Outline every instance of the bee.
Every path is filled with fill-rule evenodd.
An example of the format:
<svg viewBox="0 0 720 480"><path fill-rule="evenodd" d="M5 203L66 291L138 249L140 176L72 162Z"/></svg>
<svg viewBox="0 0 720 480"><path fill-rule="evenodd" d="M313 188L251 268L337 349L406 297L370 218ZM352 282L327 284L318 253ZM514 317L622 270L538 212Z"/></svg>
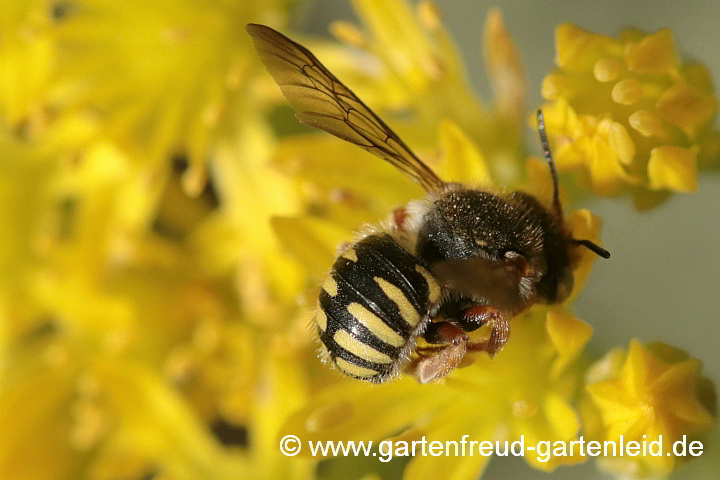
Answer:
<svg viewBox="0 0 720 480"><path fill-rule="evenodd" d="M315 315L316 330L332 363L348 376L380 384L410 369L422 384L443 378L458 366L468 351L485 351L492 357L506 345L510 330L509 319L538 302L548 304L562 302L569 296L573 285L571 262L582 246L607 259L611 254L589 240L573 238L564 218L559 198L556 172L548 144L542 112L537 115L539 133L554 186L552 206L547 207L530 194L520 192L502 193L441 180L396 134L306 48L267 26L252 24L247 26L259 55L303 124L318 128L365 149L394 165L424 188L428 196L395 210L381 227L373 228L356 242L342 248L322 286ZM487 325L490 332L486 341L471 341L468 333ZM425 346L417 345L421 337Z"/></svg>

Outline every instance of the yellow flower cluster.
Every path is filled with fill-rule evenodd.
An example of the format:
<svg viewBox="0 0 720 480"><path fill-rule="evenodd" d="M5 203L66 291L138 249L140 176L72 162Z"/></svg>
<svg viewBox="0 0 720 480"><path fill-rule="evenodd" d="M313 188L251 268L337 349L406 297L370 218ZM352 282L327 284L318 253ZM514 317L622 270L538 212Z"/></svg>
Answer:
<svg viewBox="0 0 720 480"><path fill-rule="evenodd" d="M622 439L626 444L633 441L639 444L656 442L655 450L664 454L604 458L603 462L608 469L623 474L637 476L646 476L654 472L668 474L674 469L679 461L689 458L666 454L670 452L680 452L680 447L673 447L677 441L684 441L685 447L711 430L715 424L716 400L713 385L707 378L699 376L702 366L699 360L690 358L686 352L662 343L643 345L637 341L631 341L628 351L618 349L610 352L589 369L587 379L586 429L588 434L604 441L609 440L619 445Z"/></svg>
<svg viewBox="0 0 720 480"><path fill-rule="evenodd" d="M304 441L405 441L409 443L424 438L440 441L459 441L465 433L474 438L513 442L523 437L529 447L542 440L569 445L591 426L594 417L586 415L583 348L591 336L591 327L574 317L566 307L548 310L537 306L513 321L512 339L504 351L491 360L483 355L468 356L461 368L443 381L423 386L408 378L376 386L341 380L313 396L307 406L289 418L277 436L296 434ZM552 185L546 162L531 158L527 162L527 180L521 183L516 170L524 147L520 137L504 135L476 116L490 113L512 124L512 112L524 109L523 71L516 62L517 55L499 12L490 12L485 34L489 70L501 78L500 69L517 81L516 88L496 91L499 95L493 108L471 105L464 112L455 111L456 99L471 98L458 90L466 85L447 83L460 77L446 68L431 76L427 52L445 45L432 35L443 31L428 3L419 5L414 19L403 2L356 1L355 6L367 27L364 31L346 23L335 24L332 31L351 48L371 54L360 65L366 72L356 72L359 67L345 64L335 48L321 45L313 50L351 88L389 118L399 109L410 113L392 123L412 145L419 145L424 158L443 179L490 187L501 178L551 203ZM311 209L306 215L274 218L273 225L284 246L318 282L333 262L337 244L350 241L363 223L381 221L393 207L421 195L420 189L391 167L352 145L325 135L311 133L282 140L275 152L275 163L285 173L301 182ZM458 458L451 453L443 457L419 456L410 459L403 478L411 480L436 478L473 479L484 470L489 457L475 456ZM600 220L584 210L572 212L568 221L575 237L598 240ZM579 454L542 459L528 451L525 460L535 468L551 471L559 465L587 460ZM588 252L574 267L576 285L568 303L578 295L591 270L594 254ZM502 151L489 149L484 139L502 137ZM459 65L448 52L436 57L436 62ZM384 72L390 71L404 80L398 87ZM614 439L607 432L597 431L596 439ZM367 12L371 7L384 12L379 19ZM655 466L640 473L668 471ZM415 40L411 43L398 37L395 31ZM409 57L414 61L399 64L396 59ZM695 398L696 391L685 389L688 398ZM551 105L548 119L558 111ZM613 464L599 463L603 469ZM677 431L689 431L682 426Z"/></svg>
<svg viewBox="0 0 720 480"><path fill-rule="evenodd" d="M277 452L274 436L284 413L299 408L308 388L305 358L312 358L310 342L293 300L304 285L300 268L281 255L269 222L269 216L299 208L289 180L273 172L266 160L275 138L265 116L272 103L255 91L270 85L241 26L252 20L282 24L288 2L217 1L115 2L84 0L61 2L10 0L0 20L0 197L3 201L0 225L5 233L0 248L0 417L5 428L0 438L0 478L88 478L309 478L311 462L290 462Z"/></svg>
<svg viewBox="0 0 720 480"><path fill-rule="evenodd" d="M320 279L332 263L337 247L365 224L379 221L397 206L423 196L423 191L391 166L352 145L293 127L281 94L263 68L243 27L250 22L284 26L292 1L210 0L107 1L103 0L7 0L0 21L0 223L0 479L304 479L379 475L377 459L319 459L281 456L277 440L288 433L304 440L459 440L466 434L477 440L569 443L584 434L600 440L663 434L669 442L685 434L700 439L715 423L712 384L701 376L699 362L668 346L632 342L627 352L615 350L591 366L583 351L593 332L588 324L572 315L571 306L589 276L595 256L590 251L573 260L574 292L562 306L537 306L512 321L512 340L495 358L473 353L447 379L422 386L408 376L377 387L348 379L319 362L308 326ZM519 188L549 203L553 185L545 162L525 155L526 80L518 54L499 10L489 11L482 42L494 96L491 103L479 100L470 88L461 59L436 7L423 0L414 9L404 0L352 0L362 26L336 21L330 31L342 42L308 41L317 56L390 124L443 179L492 188ZM708 74L702 66L677 64L668 32L646 37L634 31L615 41L561 26L558 59L555 95L545 113L559 167L567 169L591 161L590 185L600 194L690 189L696 164L711 166L717 136L708 124L716 109ZM477 479L489 461L487 456L403 458L381 477ZM602 468L638 475L668 472L676 467L676 458L619 462L609 458L598 463ZM586 210L574 210L562 191L572 235L599 243L601 221ZM534 468L549 471L561 464L584 462L580 455L542 460L529 451L524 459ZM633 85L615 86L632 77L641 86L642 98L627 104ZM482 329L471 334L478 340L489 332Z"/></svg>
<svg viewBox="0 0 720 480"><path fill-rule="evenodd" d="M331 32L346 45L308 44L326 66L362 99L389 119L401 137L421 151L437 149L438 125L445 119L450 118L474 141L487 163L494 179L504 185L517 184L523 177L522 166L525 154L523 141L527 88L524 72L501 13L496 9L489 11L483 34L483 42L488 75L495 93L494 103L488 106L480 101L469 86L463 62L449 33L442 24L439 11L430 1L419 2L414 12L408 3L403 1L353 0L352 4L363 25L363 30L345 20L331 24Z"/></svg>
<svg viewBox="0 0 720 480"><path fill-rule="evenodd" d="M672 33L666 29L650 34L628 29L616 39L588 32L568 23L556 28L556 70L545 78L542 87L542 95L550 102L545 107L549 134L553 138L558 169L579 172L584 183L597 194L607 196L629 193L635 197L636 206L641 209L649 208L666 198L672 192L690 192L696 189L696 172L698 167L717 168L720 151L720 133L711 125L718 105L709 71L699 63L682 63L676 52Z"/></svg>

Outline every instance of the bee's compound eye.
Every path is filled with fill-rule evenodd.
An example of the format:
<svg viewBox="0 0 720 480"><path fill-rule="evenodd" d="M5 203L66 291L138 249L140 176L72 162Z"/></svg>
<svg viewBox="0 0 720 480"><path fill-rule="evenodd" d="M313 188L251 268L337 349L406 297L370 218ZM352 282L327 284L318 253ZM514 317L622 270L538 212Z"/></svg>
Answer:
<svg viewBox="0 0 720 480"><path fill-rule="evenodd" d="M509 250L504 253L504 260L505 264L509 265L517 269L518 272L523 276L528 276L532 275L533 271L530 265L525 256L518 252L513 250Z"/></svg>

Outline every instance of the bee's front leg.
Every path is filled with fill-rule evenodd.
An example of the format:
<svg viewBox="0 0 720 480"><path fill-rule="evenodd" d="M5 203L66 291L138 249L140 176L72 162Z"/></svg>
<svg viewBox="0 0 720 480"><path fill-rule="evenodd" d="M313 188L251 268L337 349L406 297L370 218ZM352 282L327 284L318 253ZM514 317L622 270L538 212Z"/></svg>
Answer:
<svg viewBox="0 0 720 480"><path fill-rule="evenodd" d="M463 330L468 332L473 331L489 323L491 324L492 328L491 334L488 340L484 342L473 342L468 345L468 349L472 351L485 351L492 357L504 347L509 337L510 328L508 319L504 312L491 305L484 305L480 306L473 306L466 309L458 320L458 324Z"/></svg>
<svg viewBox="0 0 720 480"><path fill-rule="evenodd" d="M434 322L429 325L424 337L427 342L433 344L442 344L442 347L434 347L430 349L433 353L429 356L419 361L415 367L415 373L420 383L426 383L446 376L459 365L467 351L469 338L459 327L447 322Z"/></svg>

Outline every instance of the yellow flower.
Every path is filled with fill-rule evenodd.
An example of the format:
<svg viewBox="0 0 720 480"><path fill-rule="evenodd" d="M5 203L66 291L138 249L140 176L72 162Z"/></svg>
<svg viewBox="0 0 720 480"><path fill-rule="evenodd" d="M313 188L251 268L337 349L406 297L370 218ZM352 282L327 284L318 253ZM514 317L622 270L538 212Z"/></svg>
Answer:
<svg viewBox="0 0 720 480"><path fill-rule="evenodd" d="M302 281L297 266L277 253L277 246L268 221L268 216L295 212L299 204L288 181L269 168L266 161L274 140L265 116L269 102L260 93L270 80L264 76L250 40L241 27L249 21L282 22L289 0L259 3L242 0L201 2L164 0L150 5L135 0L121 4L92 0L69 2L52 29L57 45L58 93L54 98L58 108L82 108L92 111L100 120L102 139L123 155L136 180L151 184L155 189L143 206L144 222L151 222L156 208L161 211L154 227L167 230L187 230L188 214L183 208L193 204L182 200L185 193L194 198L206 190L209 175L219 204L188 237L203 265L212 276L234 275L243 304L252 318L283 320L288 312L277 309L277 302L289 304ZM176 182L169 169L170 157L182 157L187 165L181 172L181 189L163 188ZM164 205L156 204L165 190Z"/></svg>
<svg viewBox="0 0 720 480"><path fill-rule="evenodd" d="M648 208L667 197L670 192L695 191L697 167L716 165L720 151L718 145L719 133L711 126L717 105L709 72L702 64L681 62L676 53L672 33L665 29L652 34L645 34L638 31L626 31L617 39L587 32L573 25L563 24L556 28L556 70L543 80L542 94L550 103L544 107L549 134L555 145L554 151L559 169L580 172L585 182L599 195L616 195L627 192L635 196L638 208Z"/></svg>
<svg viewBox="0 0 720 480"><path fill-rule="evenodd" d="M204 185L204 166L219 135L236 135L233 121L245 111L254 110L252 80L260 65L242 26L249 21L271 20L276 23L283 18L287 0L277 0L259 3L240 0L199 2L191 0L131 1L119 3L96 0L77 0L70 3L64 15L55 22L53 33L57 43L58 57L57 66L59 81L63 88L55 100L63 107L76 106L93 110L103 121L109 135L127 152L140 155L144 162L163 162L171 155L181 152L186 153L190 164L186 187L193 193L198 194Z"/></svg>
<svg viewBox="0 0 720 480"><path fill-rule="evenodd" d="M587 392L594 407L586 406L586 412L592 418L587 424L592 427L589 432L595 438L601 441L608 440L620 443L621 435L626 445L631 441L640 442L662 442L662 455L651 455L606 457L599 464L608 470L635 476L646 476L653 473L668 474L684 457L669 455L675 442L687 436L689 442L709 433L715 424L715 395L712 383L700 375L702 365L700 361L689 357L685 352L661 343L653 343L645 346L633 339L627 352L616 350L612 351L589 370L587 378Z"/></svg>
<svg viewBox="0 0 720 480"><path fill-rule="evenodd" d="M68 221L72 213L74 202L55 187L58 177L67 172L78 150L94 133L94 124L79 116L68 116L57 120L50 128L35 131L28 137L21 137L0 127L0 199L4 207L0 213L0 228L7 233L0 242L0 305L6 317L3 322L11 343L19 335L43 325L43 314L32 301L35 296L33 291L35 280L44 269L50 252L60 237L68 235Z"/></svg>
<svg viewBox="0 0 720 480"><path fill-rule="evenodd" d="M3 374L0 384L0 418L11 428L0 436L0 476L9 478L67 478L82 470L92 479L110 479L125 474L141 477L155 473L177 479L210 478L263 478L264 472L286 472L290 478L308 479L311 461L288 461L275 450L274 432L284 412L298 407L305 397L307 345L287 321L282 336L262 335L244 323L228 278L209 279L190 246L161 230L159 234L127 235L125 219L144 201L128 186L134 178L123 156L107 145L96 145L77 163L61 169L56 156L40 154L55 147L53 135L26 151L10 142L2 144L14 155L0 158L0 167L8 173L1 183L8 214L1 219L9 234L1 246L5 282L0 285L3 326L1 350ZM18 215L24 207L32 216ZM75 134L83 131L73 123Z"/></svg>
<svg viewBox="0 0 720 480"><path fill-rule="evenodd" d="M39 0L10 0L3 3L3 14L0 20L0 68L4 75L0 76L0 115L3 121L14 128L25 122L33 123L31 117L35 117L42 112L43 98L47 93L48 82L52 72L54 45L48 31L50 26L49 8L47 2Z"/></svg>
<svg viewBox="0 0 720 480"><path fill-rule="evenodd" d="M95 131L92 124L81 117L62 117L29 138L19 138L0 129L0 189L4 206L0 224L7 233L0 244L2 276L0 302L4 336L0 349L3 369L0 384L0 418L9 427L0 438L0 475L4 478L63 478L74 476L88 459L88 450L100 445L120 422L126 428L131 422L119 415L109 415L100 404L74 391L85 371L101 364L126 372L131 389L114 377L110 382L116 391L152 403L159 389L176 404L183 403L153 374L152 361L133 371L127 359L117 359L122 353L148 351L162 343L137 334L162 331L136 328L142 323L134 314L138 305L113 287L115 261L119 261L117 239L124 234L138 202L131 186L130 171L121 155L107 145L99 144L80 153ZM227 463L211 438L195 425L191 436L175 418L166 419L167 425L177 425L176 438L187 438L186 449L199 431L213 451L211 462ZM140 292L144 295L153 290L155 276L149 276ZM128 402L125 407L149 418L158 418ZM165 407L156 405L158 411L173 416ZM103 400L112 400L114 396L103 391ZM181 406L181 414L186 415L187 406ZM150 429L163 424L157 421ZM174 444L166 452L173 452Z"/></svg>
<svg viewBox="0 0 720 480"><path fill-rule="evenodd" d="M434 147L439 124L446 119L452 120L478 145L494 179L502 184L517 183L522 177L524 118L527 86L514 44L498 10L491 10L488 15L482 40L485 49L488 72L495 95L492 104L486 105L477 98L467 81L464 64L449 33L442 24L440 14L430 1L420 2L414 13L405 0L354 0L353 6L364 27L360 28L347 22L334 22L330 31L346 45L341 46L318 43L308 45L326 66L374 110L382 115L404 139L422 153L427 149Z"/></svg>
<svg viewBox="0 0 720 480"><path fill-rule="evenodd" d="M0 436L0 478L68 478L80 475L95 479L156 475L160 478L311 478L313 462L287 459L276 450L275 431L286 412L298 408L307 395L307 359L313 356L304 318L296 314L295 296L304 284L301 269L280 254L268 220L271 213L295 212L298 198L288 193L295 187L266 164L273 141L261 101L254 101L252 67L260 62L239 47L222 47L229 34L241 46L249 41L236 24L274 12L247 2L204 4L194 2L153 4L157 14L150 17L139 4L119 6L90 1L63 4L53 31L62 51L61 80L28 95L29 104L17 93L20 83L4 84L0 105L0 198L4 201L0 224L7 233L0 244L0 419L11 428ZM17 82L33 63L12 63L13 46L0 52L6 73L0 82ZM167 51L142 50L115 38L155 38ZM199 104L211 97L227 108L221 123ZM179 151L190 155L189 168L171 173L169 158ZM32 3L32 12L47 23L52 10L43 2ZM203 14L226 25L223 36L194 14ZM175 20L190 28L191 40L171 28ZM223 56L229 65L207 66ZM205 182L209 171L216 176L211 187ZM1 35L0 42L15 40L12 35ZM49 103L48 114L35 112ZM46 60L39 50L33 60ZM38 73L31 80L46 80Z"/></svg>
<svg viewBox="0 0 720 480"><path fill-rule="evenodd" d="M268 160L274 144L272 134L261 116L255 113L243 112L247 119L238 120L238 138L218 140L211 167L213 184L219 199L219 205L189 237L189 241L196 251L200 262L210 275L217 277L231 275L234 279L237 292L248 319L266 328L286 325L293 314L297 292L302 290L305 284L304 274L296 263L281 253L280 244L271 227L270 218L274 215L291 215L301 211L302 205L297 186L289 179L277 172Z"/></svg>

